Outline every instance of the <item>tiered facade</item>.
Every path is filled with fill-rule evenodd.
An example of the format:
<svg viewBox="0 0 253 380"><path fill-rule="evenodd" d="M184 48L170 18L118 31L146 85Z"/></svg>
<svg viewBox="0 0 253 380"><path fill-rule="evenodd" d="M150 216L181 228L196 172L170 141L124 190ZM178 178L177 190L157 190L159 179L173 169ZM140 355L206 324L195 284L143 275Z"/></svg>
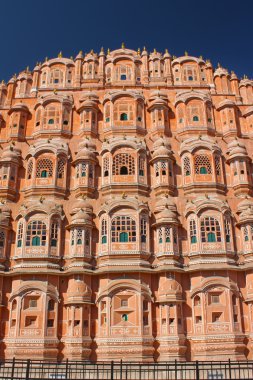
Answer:
<svg viewBox="0 0 253 380"><path fill-rule="evenodd" d="M253 167L252 162L253 142L253 81L239 78L220 66L215 71L210 62L187 55L178 58L156 52L134 51L122 46L119 50L82 55L81 51L74 60L59 56L36 65L32 72L27 69L0 86L0 354L3 358L26 358L149 361L156 360L253 359Z"/></svg>

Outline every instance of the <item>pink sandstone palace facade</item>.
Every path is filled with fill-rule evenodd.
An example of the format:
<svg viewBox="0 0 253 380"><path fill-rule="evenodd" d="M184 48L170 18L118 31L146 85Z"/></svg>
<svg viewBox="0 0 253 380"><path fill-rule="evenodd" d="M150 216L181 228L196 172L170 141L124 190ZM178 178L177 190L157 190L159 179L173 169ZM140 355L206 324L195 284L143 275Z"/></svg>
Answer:
<svg viewBox="0 0 253 380"><path fill-rule="evenodd" d="M152 361L174 360L253 359L253 80L241 79L219 66L215 71L210 62L186 54L178 58L166 53L129 50L124 45L118 50L83 55L81 51L73 60L59 56L36 65L32 72L27 69L0 86L0 358L17 358Z"/></svg>

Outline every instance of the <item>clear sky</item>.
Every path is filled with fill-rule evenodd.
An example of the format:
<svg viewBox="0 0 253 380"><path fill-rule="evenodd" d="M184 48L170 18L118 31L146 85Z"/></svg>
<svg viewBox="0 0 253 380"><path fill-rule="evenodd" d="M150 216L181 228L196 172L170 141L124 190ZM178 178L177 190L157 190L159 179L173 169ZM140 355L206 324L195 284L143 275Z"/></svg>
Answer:
<svg viewBox="0 0 253 380"><path fill-rule="evenodd" d="M201 56L206 59L210 59L216 68L218 61L224 67L230 70L234 70L240 78L245 74L253 78L253 0L173 0L33 0L0 0L0 24L1 38L0 79L9 80L12 75L21 71L28 66L32 69L37 61L43 61L45 57L55 57L61 50L66 57L74 56L81 50L87 52L93 49L98 53L101 47L115 49L120 47L123 41L127 48L137 49L145 46L149 51L155 48L159 51L163 51L166 47L172 55L181 56L186 50L190 55Z"/></svg>

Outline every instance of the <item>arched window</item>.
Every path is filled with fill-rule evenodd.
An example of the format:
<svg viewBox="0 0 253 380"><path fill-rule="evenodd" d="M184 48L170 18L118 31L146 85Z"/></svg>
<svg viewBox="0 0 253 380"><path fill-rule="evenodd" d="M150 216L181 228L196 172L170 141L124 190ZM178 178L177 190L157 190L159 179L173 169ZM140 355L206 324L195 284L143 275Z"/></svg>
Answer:
<svg viewBox="0 0 253 380"><path fill-rule="evenodd" d="M221 163L220 156L216 155L215 156L215 165L216 175L219 176L221 175Z"/></svg>
<svg viewBox="0 0 253 380"><path fill-rule="evenodd" d="M0 231L0 247L4 247L5 239L5 235L4 231Z"/></svg>
<svg viewBox="0 0 253 380"><path fill-rule="evenodd" d="M128 175L128 168L126 166L122 166L120 169L120 175Z"/></svg>
<svg viewBox="0 0 253 380"><path fill-rule="evenodd" d="M193 121L197 122L198 120L199 122L199 117L197 116L193 116Z"/></svg>
<svg viewBox="0 0 253 380"><path fill-rule="evenodd" d="M55 69L51 71L50 76L50 84L52 85L56 85L63 84L63 74L62 70L56 69Z"/></svg>
<svg viewBox="0 0 253 380"><path fill-rule="evenodd" d="M191 168L190 161L189 157L185 157L183 161L184 171L184 175L186 176L190 176L191 174Z"/></svg>
<svg viewBox="0 0 253 380"><path fill-rule="evenodd" d="M121 65L116 67L116 80L120 80L122 81L127 80L131 80L132 75L131 71L132 73L131 67L125 65Z"/></svg>
<svg viewBox="0 0 253 380"><path fill-rule="evenodd" d="M42 74L41 79L41 85L45 86L47 81L47 72L44 71Z"/></svg>
<svg viewBox="0 0 253 380"><path fill-rule="evenodd" d="M197 72L194 66L193 68L193 65L186 65L188 66L184 66L183 71L183 80L186 81L197 81Z"/></svg>
<svg viewBox="0 0 253 380"><path fill-rule="evenodd" d="M225 238L227 243L230 243L231 241L231 237L230 222L228 217L226 217L225 220Z"/></svg>
<svg viewBox="0 0 253 380"><path fill-rule="evenodd" d="M85 232L85 246L88 247L89 247L90 243L90 234L89 230L86 229Z"/></svg>
<svg viewBox="0 0 253 380"><path fill-rule="evenodd" d="M216 237L215 233L211 232L208 232L207 235L207 241L210 242L216 242Z"/></svg>
<svg viewBox="0 0 253 380"><path fill-rule="evenodd" d="M108 122L110 122L110 105L108 102L106 105L105 103L104 114L106 124Z"/></svg>
<svg viewBox="0 0 253 380"><path fill-rule="evenodd" d="M67 70L66 75L66 80L67 78L66 82L67 84L71 84L72 80L73 70L74 69L69 67Z"/></svg>
<svg viewBox="0 0 253 380"><path fill-rule="evenodd" d="M101 231L101 235L102 239L101 240L102 244L106 244L107 242L107 222L104 218L102 221L101 228L102 226Z"/></svg>
<svg viewBox="0 0 253 380"><path fill-rule="evenodd" d="M197 234L196 221L192 219L191 221L190 219L190 240L192 244L197 243Z"/></svg>
<svg viewBox="0 0 253 380"><path fill-rule="evenodd" d="M53 163L50 159L44 158L37 160L36 177L39 178L52 177L53 173Z"/></svg>
<svg viewBox="0 0 253 380"><path fill-rule="evenodd" d="M113 165L112 169L113 175L127 174L131 175L135 174L135 163L134 156L133 158L130 154L124 153L119 153L113 157ZM123 172L122 174L122 170L121 170L124 166Z"/></svg>
<svg viewBox="0 0 253 380"><path fill-rule="evenodd" d="M107 82L110 82L111 80L111 69L109 66L106 70L106 76Z"/></svg>
<svg viewBox="0 0 253 380"><path fill-rule="evenodd" d="M125 99L120 99L115 102L113 110L114 111L113 114L114 122L121 121L133 121L134 119L134 104L133 100Z"/></svg>
<svg viewBox="0 0 253 380"><path fill-rule="evenodd" d="M248 230L247 226L243 227L243 229L244 241L247 242L249 241L249 237Z"/></svg>
<svg viewBox="0 0 253 380"><path fill-rule="evenodd" d="M166 227L165 230L165 241L166 243L170 243L171 241L171 229L170 227Z"/></svg>
<svg viewBox="0 0 253 380"><path fill-rule="evenodd" d="M123 314L122 316L122 320L126 322L128 321L128 315L127 314Z"/></svg>
<svg viewBox="0 0 253 380"><path fill-rule="evenodd" d="M120 120L123 121L127 121L128 119L128 115L126 113L122 113L121 115L120 113Z"/></svg>
<svg viewBox="0 0 253 380"><path fill-rule="evenodd" d="M160 227L158 230L158 243L161 244L163 243L163 229Z"/></svg>
<svg viewBox="0 0 253 380"><path fill-rule="evenodd" d="M81 163L76 166L76 178L82 177L86 177L87 175L88 164L86 163Z"/></svg>
<svg viewBox="0 0 253 380"><path fill-rule="evenodd" d="M200 297L199 296L195 296L194 301L194 306L200 306L201 301L200 303Z"/></svg>
<svg viewBox="0 0 253 380"><path fill-rule="evenodd" d="M54 311L55 305L55 301L52 299L51 298L48 302L48 311Z"/></svg>
<svg viewBox="0 0 253 380"><path fill-rule="evenodd" d="M167 174L167 162L163 161L161 161L162 176L166 176Z"/></svg>
<svg viewBox="0 0 253 380"><path fill-rule="evenodd" d="M201 229L201 241L204 242L221 242L221 234L220 225L218 221L213 217L206 217L202 219L201 220L201 225L200 223Z"/></svg>
<svg viewBox="0 0 253 380"><path fill-rule="evenodd" d="M136 242L136 224L135 220L127 216L118 216L112 220L111 233L112 238L112 242Z"/></svg>
<svg viewBox="0 0 253 380"><path fill-rule="evenodd" d="M26 246L45 246L46 244L46 237L47 239L46 232L46 224L43 222L39 220L35 220L28 223L26 237Z"/></svg>
<svg viewBox="0 0 253 380"><path fill-rule="evenodd" d="M103 165L104 177L108 177L109 175L109 158L107 157L105 157L103 161Z"/></svg>
<svg viewBox="0 0 253 380"><path fill-rule="evenodd" d="M46 129L52 129L52 125L55 128L60 128L60 121L61 111L60 104L56 103L57 104L48 104L44 110L43 117L43 128Z"/></svg>
<svg viewBox="0 0 253 380"><path fill-rule="evenodd" d="M40 125L41 119L41 110L39 107L36 112L35 125L37 127L41 126Z"/></svg>
<svg viewBox="0 0 253 380"><path fill-rule="evenodd" d="M76 230L76 244L78 245L82 245L83 243L83 231L84 233L83 229L79 228L77 229Z"/></svg>
<svg viewBox="0 0 253 380"><path fill-rule="evenodd" d="M243 229L244 241L247 242L251 240L253 240L253 224L249 224L249 225L243 227Z"/></svg>
<svg viewBox="0 0 253 380"><path fill-rule="evenodd" d="M17 239L17 247L21 247L22 246L23 234L23 224L21 221L18 226Z"/></svg>
<svg viewBox="0 0 253 380"><path fill-rule="evenodd" d="M65 163L66 163L65 159L60 159L58 160L57 169L57 178L64 178Z"/></svg>
<svg viewBox="0 0 253 380"><path fill-rule="evenodd" d="M58 224L57 222L53 222L51 225L51 242L50 240L51 247L55 247L57 246L58 238Z"/></svg>
<svg viewBox="0 0 253 380"><path fill-rule="evenodd" d="M31 179L32 178L33 170L33 160L32 158L28 161L27 170L27 179Z"/></svg>
<svg viewBox="0 0 253 380"><path fill-rule="evenodd" d="M144 176L145 160L143 157L140 157L139 160L139 176Z"/></svg>
<svg viewBox="0 0 253 380"><path fill-rule="evenodd" d="M128 242L129 236L128 238L128 233L126 232L120 232L119 237L119 241L122 242Z"/></svg>
<svg viewBox="0 0 253 380"><path fill-rule="evenodd" d="M141 241L142 243L146 243L147 237L147 222L145 218L142 218L141 221Z"/></svg>
<svg viewBox="0 0 253 380"><path fill-rule="evenodd" d="M198 174L212 174L212 168L210 160L206 155L204 155L200 154L202 155L197 155L195 158L195 173Z"/></svg>
<svg viewBox="0 0 253 380"><path fill-rule="evenodd" d="M32 246L40 246L41 241L39 236L34 236L32 239Z"/></svg>
<svg viewBox="0 0 253 380"><path fill-rule="evenodd" d="M199 169L200 174L207 174L207 168L205 167L200 167L200 171Z"/></svg>

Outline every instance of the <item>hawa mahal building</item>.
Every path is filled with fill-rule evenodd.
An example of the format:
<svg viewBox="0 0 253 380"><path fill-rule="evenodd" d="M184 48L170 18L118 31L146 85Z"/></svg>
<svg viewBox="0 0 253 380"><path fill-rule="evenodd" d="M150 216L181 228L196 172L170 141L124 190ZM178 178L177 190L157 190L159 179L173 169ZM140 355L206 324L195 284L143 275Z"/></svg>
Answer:
<svg viewBox="0 0 253 380"><path fill-rule="evenodd" d="M253 142L253 81L246 78L239 80L236 75L221 67L214 69L210 62L186 54L178 58L166 53L129 50L123 45L117 50L97 53L78 54L75 59L62 56L37 64L32 72L27 69L0 86L0 357L5 358L64 359L145 361L235 359L253 358Z"/></svg>

